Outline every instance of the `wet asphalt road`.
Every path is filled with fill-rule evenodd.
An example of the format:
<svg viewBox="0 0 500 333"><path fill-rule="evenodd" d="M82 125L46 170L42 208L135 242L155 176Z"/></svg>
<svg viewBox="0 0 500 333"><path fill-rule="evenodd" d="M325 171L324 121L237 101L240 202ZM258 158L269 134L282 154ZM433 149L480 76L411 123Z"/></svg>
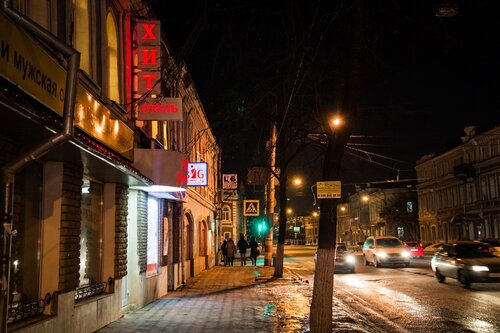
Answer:
<svg viewBox="0 0 500 333"><path fill-rule="evenodd" d="M486 332L500 332L500 284L473 284L471 289L463 289L456 280L449 279L443 284L438 283L431 270L429 258L412 260L410 268L398 267L394 268L377 268L363 265L362 256L357 256L356 274L335 274L334 287L335 302L340 302L347 315L358 323L363 321L363 326L368 328L367 332ZM314 259L315 246L285 246L285 266L312 284L314 275Z"/></svg>

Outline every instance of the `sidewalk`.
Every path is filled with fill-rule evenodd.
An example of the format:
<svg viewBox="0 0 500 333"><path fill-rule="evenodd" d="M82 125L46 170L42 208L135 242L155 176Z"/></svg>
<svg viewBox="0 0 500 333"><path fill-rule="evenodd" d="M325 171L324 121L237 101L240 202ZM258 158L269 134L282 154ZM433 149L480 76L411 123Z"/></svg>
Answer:
<svg viewBox="0 0 500 333"><path fill-rule="evenodd" d="M165 297L150 304L143 308L128 314L98 331L99 333L166 332L190 333L229 332L274 332L278 331L279 322L274 303L273 293L269 292L266 283L271 282L274 267L265 267L241 266L237 265L232 267L216 266L187 281L186 286L181 290L171 292Z"/></svg>

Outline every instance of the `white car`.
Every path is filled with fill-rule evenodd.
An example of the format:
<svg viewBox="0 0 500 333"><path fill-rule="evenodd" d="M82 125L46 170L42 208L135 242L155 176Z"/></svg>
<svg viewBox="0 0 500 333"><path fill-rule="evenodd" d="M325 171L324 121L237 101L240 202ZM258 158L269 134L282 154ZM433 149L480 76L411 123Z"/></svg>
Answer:
<svg viewBox="0 0 500 333"><path fill-rule="evenodd" d="M399 238L390 236L371 236L366 239L363 248L363 256L365 265L373 264L375 268L384 265L404 265L405 267L409 267L410 263L411 254L405 247L403 242Z"/></svg>

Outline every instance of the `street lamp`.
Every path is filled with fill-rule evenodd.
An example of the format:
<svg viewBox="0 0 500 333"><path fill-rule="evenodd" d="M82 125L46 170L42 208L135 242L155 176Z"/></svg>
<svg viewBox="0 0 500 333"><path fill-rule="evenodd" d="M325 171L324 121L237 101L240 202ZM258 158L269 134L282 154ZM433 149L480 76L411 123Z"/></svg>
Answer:
<svg viewBox="0 0 500 333"><path fill-rule="evenodd" d="M293 180L293 184L297 186L301 186L303 183L302 179L300 178L296 178Z"/></svg>
<svg viewBox="0 0 500 333"><path fill-rule="evenodd" d="M363 202L368 202L369 200L369 199L368 195L363 195L361 198Z"/></svg>

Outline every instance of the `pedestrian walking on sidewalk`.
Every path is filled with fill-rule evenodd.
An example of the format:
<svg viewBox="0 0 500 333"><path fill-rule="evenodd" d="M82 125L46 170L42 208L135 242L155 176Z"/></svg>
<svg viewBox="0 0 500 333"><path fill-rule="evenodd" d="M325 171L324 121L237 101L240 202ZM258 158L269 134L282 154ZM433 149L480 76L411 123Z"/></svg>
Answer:
<svg viewBox="0 0 500 333"><path fill-rule="evenodd" d="M227 265L227 241L225 238L221 246L221 249L223 257L223 261L225 266Z"/></svg>
<svg viewBox="0 0 500 333"><path fill-rule="evenodd" d="M227 265L229 266L233 266L233 263L236 250L236 247L233 240L230 238L227 242L226 246L227 256Z"/></svg>
<svg viewBox="0 0 500 333"><path fill-rule="evenodd" d="M253 235L250 239L249 246L251 250L251 255L252 265L255 266L256 266L257 258L260 254L258 248L258 244L256 241L254 236Z"/></svg>
<svg viewBox="0 0 500 333"><path fill-rule="evenodd" d="M238 249L240 254L241 262L241 266L246 265L246 251L249 246L247 241L246 241L244 236L243 233L240 233L240 238L237 244Z"/></svg>

